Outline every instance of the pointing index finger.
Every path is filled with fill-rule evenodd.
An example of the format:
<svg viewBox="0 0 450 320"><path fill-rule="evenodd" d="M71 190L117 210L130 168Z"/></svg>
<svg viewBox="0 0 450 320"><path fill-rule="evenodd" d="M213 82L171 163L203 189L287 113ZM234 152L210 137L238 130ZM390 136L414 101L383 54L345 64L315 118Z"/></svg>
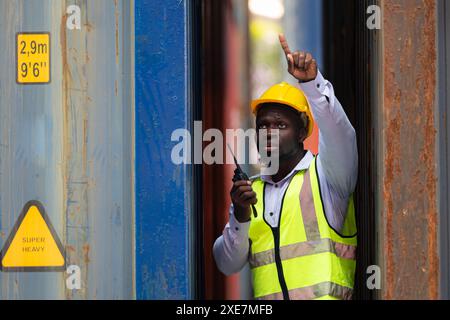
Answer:
<svg viewBox="0 0 450 320"><path fill-rule="evenodd" d="M284 52L285 52L286 56L290 54L291 54L291 52L289 48L289 46L285 37L284 34L279 34L279 40Z"/></svg>

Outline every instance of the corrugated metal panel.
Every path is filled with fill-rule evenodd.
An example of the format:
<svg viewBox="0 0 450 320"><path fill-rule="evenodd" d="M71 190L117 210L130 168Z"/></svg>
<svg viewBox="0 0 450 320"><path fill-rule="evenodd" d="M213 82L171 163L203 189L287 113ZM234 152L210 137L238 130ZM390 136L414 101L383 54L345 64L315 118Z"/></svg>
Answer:
<svg viewBox="0 0 450 320"><path fill-rule="evenodd" d="M249 98L249 67L249 48L250 44L248 30L249 14L247 1L236 0L226 1L203 1L203 35L204 43L202 48L204 60L203 67L203 95L202 118L205 131L211 128L217 128L223 132L227 129L253 127L253 115L247 118ZM232 185L232 178L235 165L214 165L203 165L203 193L204 243L203 248L205 257L204 262L205 276L204 286L206 299L245 299L251 296L248 266L238 274L227 276L220 272L213 257L213 244L222 232L229 218L229 209L231 202L229 195ZM244 172L250 172L248 166L243 165ZM224 154L230 151L225 147Z"/></svg>
<svg viewBox="0 0 450 320"><path fill-rule="evenodd" d="M438 157L436 151L437 128L436 111L437 45L436 41L437 5L435 0L386 0L381 2L383 11L383 81L384 91L382 112L383 170L380 180L383 198L380 255L384 257L382 267L384 278L383 299L437 299L439 292L438 215L437 198L438 191L437 169Z"/></svg>
<svg viewBox="0 0 450 320"><path fill-rule="evenodd" d="M211 128L223 129L223 109L225 81L224 76L225 46L226 42L225 35L225 15L229 1L203 1L203 53L204 57L203 76L203 105L202 119L204 123L204 130ZM224 184L225 178L225 166L204 166L203 167L203 200L204 222L204 242L205 260L204 264L205 274L205 299L225 299L228 291L235 289L237 282L236 277L228 279L218 270L213 257L212 248L217 236L221 234L226 223L226 200L225 196L226 192ZM222 63L214 63L215 58Z"/></svg>
<svg viewBox="0 0 450 320"><path fill-rule="evenodd" d="M449 166L450 160L449 156L450 119L448 115L450 104L449 106L450 80L450 5L445 1L438 1L438 47L439 45L438 61L439 111L437 115L439 122L439 183L440 187L439 196L440 241L439 245L440 261L440 287L441 299L450 299L450 288L449 284L450 268L450 256L449 252L450 244L450 228L449 205L448 193L449 189Z"/></svg>
<svg viewBox="0 0 450 320"><path fill-rule="evenodd" d="M376 87L378 71L377 54L379 43L380 32L376 30L369 30L366 26L366 11L369 5L379 4L377 0L356 1L352 0L340 1L328 0L324 2L326 27L325 32L325 75L333 84L337 97L340 101L356 131L358 143L359 169L358 181L355 193L355 202L357 217L358 237L357 264L354 299L375 299L376 292L368 289L366 285L367 276L366 271L368 266L377 264L376 259L376 210L377 158L376 135L377 129L376 109L377 111L376 97L378 93Z"/></svg>
<svg viewBox="0 0 450 320"><path fill-rule="evenodd" d="M132 235L132 115L131 34L131 17L133 1L124 0L78 1L46 0L35 1L15 0L0 0L0 46L2 50L0 57L0 182L1 246L9 234L24 204L30 200L38 200L42 203L66 250L68 265L77 264L81 269L81 290L66 290L67 273L0 273L0 298L7 299L87 298L96 299L132 298L133 294L132 268L133 260ZM17 85L15 79L15 37L17 32L38 32L51 32L51 83L44 85ZM81 8L81 30L66 29L67 7L74 4Z"/></svg>
<svg viewBox="0 0 450 320"><path fill-rule="evenodd" d="M172 132L177 129L191 129L192 117L190 98L189 74L188 21L189 6L188 1L171 0L167 1L136 0L135 14L136 54L136 245L136 294L138 299L185 299L194 297L195 279L194 269L191 260L195 255L193 245L195 235L191 232L194 222L192 199L193 193L192 167L188 165L175 165L171 159L171 149L177 144L170 141Z"/></svg>

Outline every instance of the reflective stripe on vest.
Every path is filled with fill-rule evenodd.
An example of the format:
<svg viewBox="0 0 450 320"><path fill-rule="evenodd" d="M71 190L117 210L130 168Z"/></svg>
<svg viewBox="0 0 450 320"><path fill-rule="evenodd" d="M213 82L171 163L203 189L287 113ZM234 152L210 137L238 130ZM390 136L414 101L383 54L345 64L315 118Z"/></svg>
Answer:
<svg viewBox="0 0 450 320"><path fill-rule="evenodd" d="M289 291L289 295L292 300L309 300L321 298L326 297L330 299L335 298L345 300L351 299L352 293L352 289L350 288L344 287L331 282L323 282L311 286L294 289ZM257 300L283 300L283 295L281 292L257 298Z"/></svg>
<svg viewBox="0 0 450 320"><path fill-rule="evenodd" d="M355 273L356 230L353 201L351 196L343 229L349 235L339 235L327 222L322 203L320 192L320 186L316 169L316 158L307 171L300 171L292 179L283 197L280 213L278 228L273 228L265 221L264 208L264 197L265 183L259 179L254 181L252 186L257 195L256 209L260 214L251 220L249 234L251 243L249 260L253 277L254 296L258 299L305 299L328 298L347 299L351 297Z"/></svg>
<svg viewBox="0 0 450 320"><path fill-rule="evenodd" d="M288 245L280 248L280 255L282 260L292 259L292 258L327 252L331 249L332 253L341 258L354 260L356 250L356 246L339 243L335 242L330 239L322 239L314 241L309 241ZM269 250L253 254L249 258L249 263L251 268L254 268L266 265L274 262L275 250L271 249Z"/></svg>

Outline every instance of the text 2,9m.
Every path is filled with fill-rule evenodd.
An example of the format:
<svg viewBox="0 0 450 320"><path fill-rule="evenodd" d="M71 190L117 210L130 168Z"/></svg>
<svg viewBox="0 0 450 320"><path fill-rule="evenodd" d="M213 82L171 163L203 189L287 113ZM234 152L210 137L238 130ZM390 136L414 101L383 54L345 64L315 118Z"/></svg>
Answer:
<svg viewBox="0 0 450 320"><path fill-rule="evenodd" d="M17 83L22 84L45 84L50 82L50 55L50 33L18 33L17 38Z"/></svg>

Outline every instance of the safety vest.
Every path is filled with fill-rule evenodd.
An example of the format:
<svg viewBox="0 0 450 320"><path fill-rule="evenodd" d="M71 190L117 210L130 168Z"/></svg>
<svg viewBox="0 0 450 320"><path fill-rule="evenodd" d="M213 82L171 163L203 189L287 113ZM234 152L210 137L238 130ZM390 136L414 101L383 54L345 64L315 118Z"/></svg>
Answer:
<svg viewBox="0 0 450 320"><path fill-rule="evenodd" d="M352 295L356 262L355 255L357 240L353 196L350 197L346 218L341 233L336 232L328 223L324 210L315 158L312 162L308 170L299 171L291 180L282 200L278 227L272 228L264 217L264 205L265 183L259 178L253 181L252 186L257 195L256 209L258 213L257 218L252 217L249 230L250 246L249 264L252 272L254 295L256 299L268 300L329 299L350 299Z"/></svg>

